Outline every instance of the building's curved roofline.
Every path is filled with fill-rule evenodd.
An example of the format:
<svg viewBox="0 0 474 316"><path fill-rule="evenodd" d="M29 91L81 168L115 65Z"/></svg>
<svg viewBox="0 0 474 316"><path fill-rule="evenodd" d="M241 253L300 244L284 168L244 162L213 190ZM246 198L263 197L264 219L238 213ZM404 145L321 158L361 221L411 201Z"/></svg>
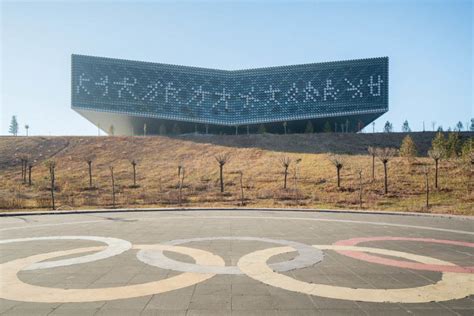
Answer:
<svg viewBox="0 0 474 316"><path fill-rule="evenodd" d="M311 70L313 68L321 69L347 65L356 62L360 64L370 63L376 60L381 60L386 59L387 61L389 57L378 57L358 59L353 59L338 61L331 61L315 63L310 63L290 65L274 66L265 67L230 70L211 68L200 67L171 64L142 61L104 57L76 54L72 54L71 58L92 59L99 59L104 62L109 62L114 64L121 63L127 64L127 66L133 66L133 64L138 64L142 67L157 68L166 68L176 70L187 71L210 72L218 74L256 74L263 71L266 72L274 72L299 69Z"/></svg>

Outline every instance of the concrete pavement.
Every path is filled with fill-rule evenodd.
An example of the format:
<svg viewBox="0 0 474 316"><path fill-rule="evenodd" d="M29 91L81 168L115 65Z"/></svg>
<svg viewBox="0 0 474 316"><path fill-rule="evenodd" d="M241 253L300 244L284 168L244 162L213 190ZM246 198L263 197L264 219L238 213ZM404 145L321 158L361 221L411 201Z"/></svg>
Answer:
<svg viewBox="0 0 474 316"><path fill-rule="evenodd" d="M82 214L0 217L0 244L1 264L0 315L75 315L139 315L313 315L318 314L383 315L472 315L474 311L474 221L470 219L370 214L252 211L169 211L138 213L92 213Z"/></svg>

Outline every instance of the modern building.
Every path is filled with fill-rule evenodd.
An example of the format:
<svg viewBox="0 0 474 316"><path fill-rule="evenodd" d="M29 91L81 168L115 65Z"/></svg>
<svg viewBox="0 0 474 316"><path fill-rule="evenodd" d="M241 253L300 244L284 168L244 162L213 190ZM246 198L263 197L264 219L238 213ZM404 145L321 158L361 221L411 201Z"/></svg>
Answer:
<svg viewBox="0 0 474 316"><path fill-rule="evenodd" d="M72 108L101 129L116 135L133 135L179 133L213 133L238 134L262 132L281 133L319 132L323 131L340 132L357 132L388 110L388 57L376 58L230 71L77 55L72 55Z"/></svg>

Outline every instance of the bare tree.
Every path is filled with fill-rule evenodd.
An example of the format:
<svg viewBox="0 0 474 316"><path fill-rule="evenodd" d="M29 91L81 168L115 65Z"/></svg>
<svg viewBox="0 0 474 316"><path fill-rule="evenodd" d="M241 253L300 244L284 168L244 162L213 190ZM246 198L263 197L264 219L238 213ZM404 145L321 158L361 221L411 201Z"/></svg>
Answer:
<svg viewBox="0 0 474 316"><path fill-rule="evenodd" d="M182 161L180 160L178 163L177 170L178 168L178 174L177 172L178 178L178 183L177 185L179 188L181 176L182 172L184 172L184 166Z"/></svg>
<svg viewBox="0 0 474 316"><path fill-rule="evenodd" d="M112 194L112 207L115 208L115 187L114 174L114 170L113 166L109 166L109 168L111 175Z"/></svg>
<svg viewBox="0 0 474 316"><path fill-rule="evenodd" d="M362 169L357 169L357 172L359 180L359 208L362 209L362 196L363 190L362 173Z"/></svg>
<svg viewBox="0 0 474 316"><path fill-rule="evenodd" d="M283 156L282 158L281 156L279 160L281 165L284 169L284 189L288 188L287 187L287 182L288 170L291 164L292 160L287 156Z"/></svg>
<svg viewBox="0 0 474 316"><path fill-rule="evenodd" d="M137 160L133 159L131 159L130 162L132 166L133 170L133 186L131 187L135 188L137 187L136 180L136 165L138 164Z"/></svg>
<svg viewBox="0 0 474 316"><path fill-rule="evenodd" d="M337 187L340 188L340 171L342 168L344 164L344 162L341 156L331 154L329 157L329 159L336 168L337 174Z"/></svg>
<svg viewBox="0 0 474 316"><path fill-rule="evenodd" d="M20 158L22 170L22 174L21 176L23 184L26 184L27 180L27 174L28 162L30 158L29 155L25 154L21 154L23 155L20 155Z"/></svg>
<svg viewBox="0 0 474 316"><path fill-rule="evenodd" d="M31 177L33 165L30 163L28 166L28 185L31 186L32 184L32 177Z"/></svg>
<svg viewBox="0 0 474 316"><path fill-rule="evenodd" d="M224 153L226 154L220 154L215 156L216 161L219 163L220 175L220 189L221 193L225 192L224 191L223 169L224 165L228 162L230 158L230 154L228 153Z"/></svg>
<svg viewBox="0 0 474 316"><path fill-rule="evenodd" d="M429 168L428 170L427 166L423 166L423 171L425 178L425 183L426 201L426 209L430 208L429 207Z"/></svg>
<svg viewBox="0 0 474 316"><path fill-rule="evenodd" d="M396 155L398 151L394 148L390 148L386 147L387 148L376 148L375 153L376 151L376 155L383 164L384 168L384 193L387 194L388 192L388 182L387 165L390 160Z"/></svg>
<svg viewBox="0 0 474 316"><path fill-rule="evenodd" d="M299 204L298 199L298 168L299 164L302 160L303 159L299 158L295 161L294 168L294 181L295 197L296 203Z"/></svg>
<svg viewBox="0 0 474 316"><path fill-rule="evenodd" d="M428 153L429 157L433 159L435 163L435 188L438 189L438 168L439 162L444 155L442 150L438 148L435 148L428 151Z"/></svg>
<svg viewBox="0 0 474 316"><path fill-rule="evenodd" d="M85 158L85 162L86 162L88 166L89 182L89 189L92 189L92 163L94 158L91 156L89 156Z"/></svg>
<svg viewBox="0 0 474 316"><path fill-rule="evenodd" d="M181 174L181 171L183 167L183 165L182 161L179 161L178 164L178 168L177 166L178 172L178 180Z"/></svg>
<svg viewBox="0 0 474 316"><path fill-rule="evenodd" d="M178 202L181 207L182 201L182 191L185 174L185 170L184 166L180 165L181 166L180 171L178 175L179 183L179 191Z"/></svg>
<svg viewBox="0 0 474 316"><path fill-rule="evenodd" d="M376 180L375 179L375 158L376 156L375 147L369 146L368 149L369 154L372 156L372 181Z"/></svg>
<svg viewBox="0 0 474 316"><path fill-rule="evenodd" d="M241 198L241 206L242 206L246 205L244 203L244 198L243 181L243 173L240 169L238 172L240 176L240 182Z"/></svg>
<svg viewBox="0 0 474 316"><path fill-rule="evenodd" d="M56 162L53 160L49 160L45 162L46 166L49 170L50 175L51 187L51 191L50 189L51 195L51 205L53 210L55 210L56 209L55 204L55 194L54 196L55 188L55 172Z"/></svg>

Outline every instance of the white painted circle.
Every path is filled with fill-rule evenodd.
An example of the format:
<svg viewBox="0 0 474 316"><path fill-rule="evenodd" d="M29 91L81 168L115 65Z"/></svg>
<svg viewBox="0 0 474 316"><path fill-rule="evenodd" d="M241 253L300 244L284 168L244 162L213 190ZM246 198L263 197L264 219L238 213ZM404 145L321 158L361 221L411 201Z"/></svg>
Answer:
<svg viewBox="0 0 474 316"><path fill-rule="evenodd" d="M60 251L36 255L25 258L13 260L0 265L0 269L2 278L2 286L0 286L0 297L4 299L29 302L56 303L81 302L107 301L112 300L132 298L168 292L197 284L214 276L215 274L185 273L165 279L146 283L106 288L78 289L65 289L44 287L28 284L21 281L18 277L17 273L24 268L42 260L79 253L102 250L104 247L91 247ZM159 249L176 252L191 256L198 264L220 266L225 264L222 258L206 251L184 247L165 245L142 245L132 247L135 249Z"/></svg>
<svg viewBox="0 0 474 316"><path fill-rule="evenodd" d="M253 252L242 257L237 264L242 271L250 277L263 283L279 288L295 292L322 297L355 301L401 303L425 303L435 301L445 301L455 299L461 299L474 294L474 274L445 272L437 283L413 288L391 289L374 289L352 288L304 282L285 275L274 272L266 263L272 256L291 251L291 247L277 247ZM455 265L452 263L429 257L402 252L376 248L349 246L323 245L313 245L319 249L342 250L348 250L368 252L391 256L395 256L428 264L434 264Z"/></svg>
<svg viewBox="0 0 474 316"><path fill-rule="evenodd" d="M48 236L46 237L35 237L14 239L0 240L0 244L14 243L19 242L41 241L56 240L87 240L101 242L107 244L108 247L96 253L79 257L53 261L39 262L26 267L22 270L32 270L66 266L97 261L118 255L132 248L132 244L128 241L115 238L91 236Z"/></svg>
<svg viewBox="0 0 474 316"><path fill-rule="evenodd" d="M251 241L270 243L288 246L299 252L295 258L287 261L270 264L270 266L274 271L283 272L308 267L317 263L323 260L324 255L322 251L311 246L299 242L275 239L256 237L221 236L223 237L204 237L185 239L181 239L169 241L161 243L167 245L180 245L192 242L224 240ZM142 250L137 253L137 258L144 263L161 268L166 269L183 272L207 273L227 275L241 275L244 273L236 266L205 266L194 263L188 263L175 260L166 256L162 250L157 249L155 250Z"/></svg>

